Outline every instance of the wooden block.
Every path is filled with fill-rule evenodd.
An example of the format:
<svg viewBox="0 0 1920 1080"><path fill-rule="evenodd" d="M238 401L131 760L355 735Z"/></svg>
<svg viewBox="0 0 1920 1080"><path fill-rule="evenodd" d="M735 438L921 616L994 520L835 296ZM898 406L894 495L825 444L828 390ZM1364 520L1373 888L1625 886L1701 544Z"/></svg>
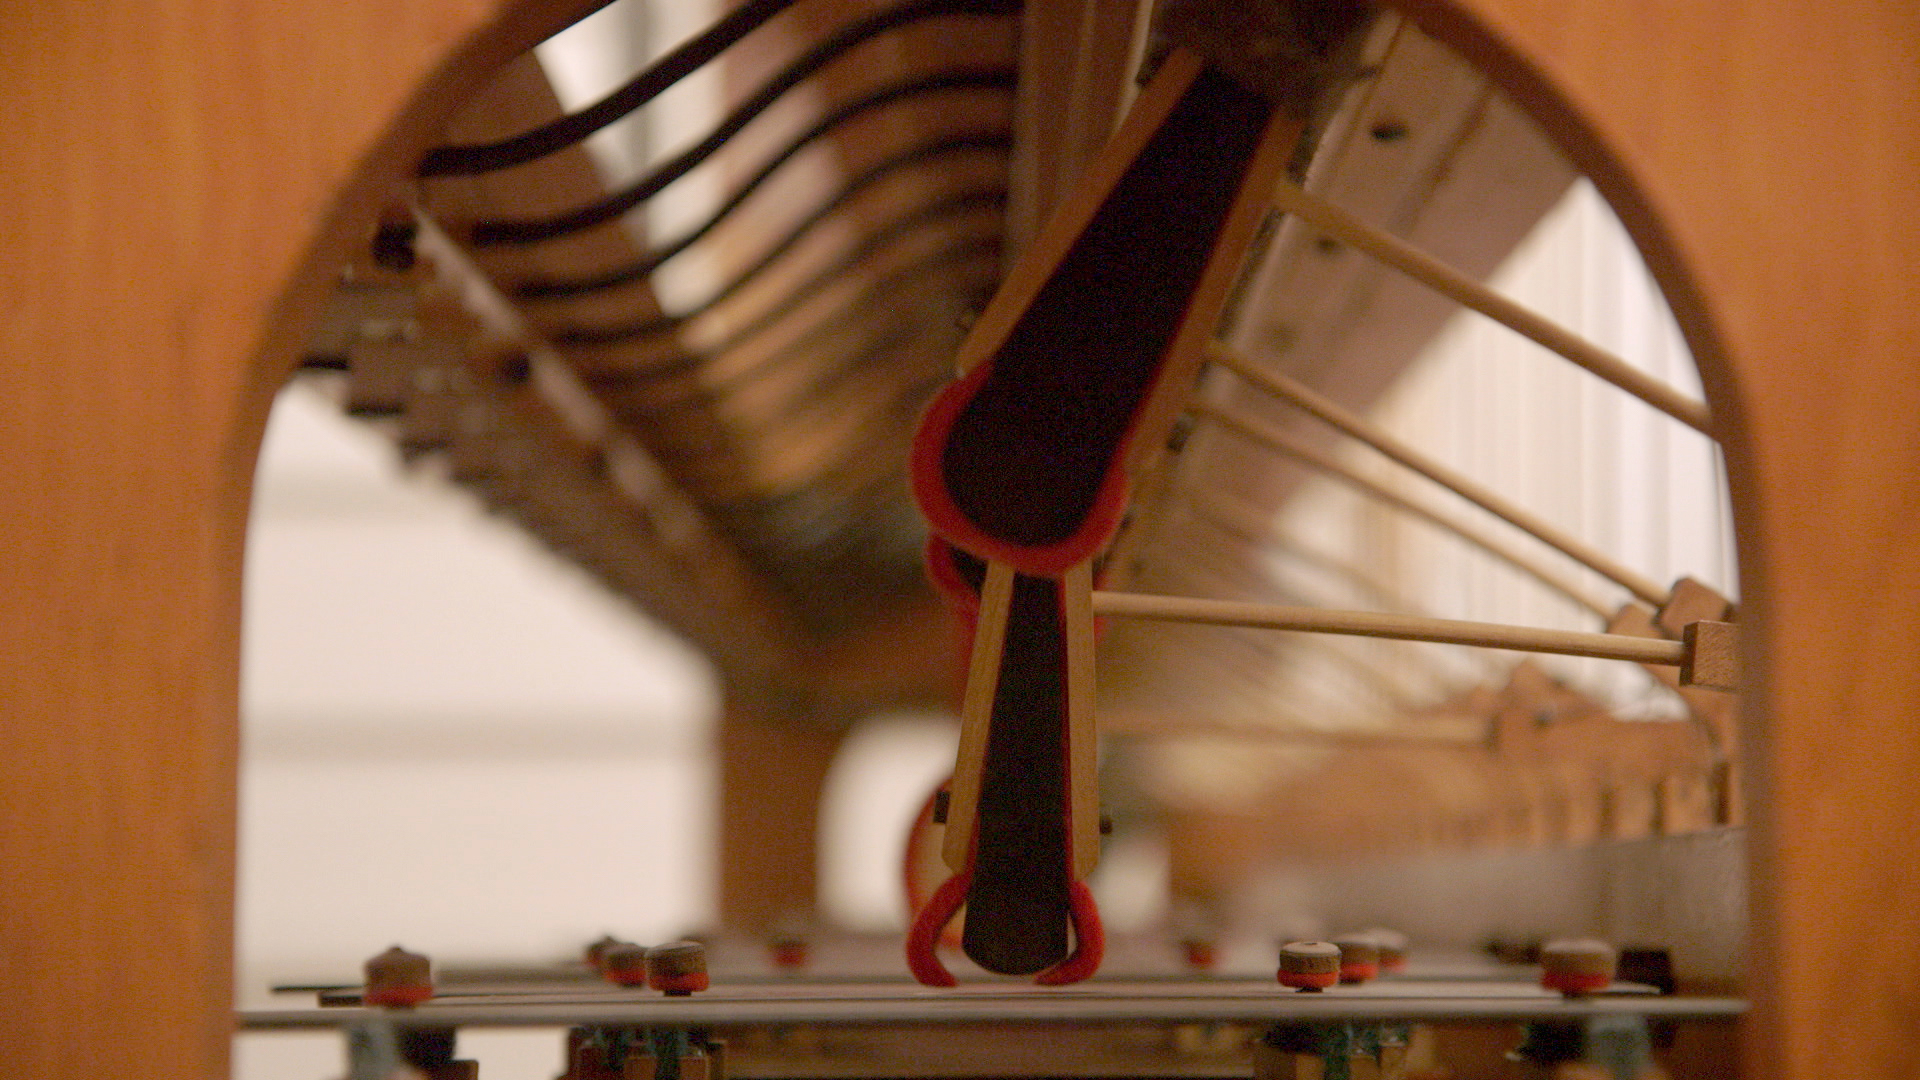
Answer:
<svg viewBox="0 0 1920 1080"><path fill-rule="evenodd" d="M1683 640L1686 646L1686 658L1681 668L1681 685L1686 686L1701 686L1717 690L1738 691L1742 685L1738 652L1738 627L1732 623L1702 620L1687 624L1683 629Z"/></svg>
<svg viewBox="0 0 1920 1080"><path fill-rule="evenodd" d="M1656 617L1656 623L1666 637L1679 639L1687 623L1701 621L1732 621L1733 607L1724 595L1692 577L1682 577L1675 582L1668 598L1662 605Z"/></svg>
<svg viewBox="0 0 1920 1080"><path fill-rule="evenodd" d="M357 417L395 416L401 413L410 394L414 369L422 363L423 355L419 342L402 338L380 340L362 340L352 343L347 351L348 371L346 412Z"/></svg>
<svg viewBox="0 0 1920 1080"><path fill-rule="evenodd" d="M1322 1063L1317 1055L1298 1053L1272 1046L1257 1039L1253 1046L1252 1061L1252 1075L1255 1080L1322 1080L1324 1073Z"/></svg>

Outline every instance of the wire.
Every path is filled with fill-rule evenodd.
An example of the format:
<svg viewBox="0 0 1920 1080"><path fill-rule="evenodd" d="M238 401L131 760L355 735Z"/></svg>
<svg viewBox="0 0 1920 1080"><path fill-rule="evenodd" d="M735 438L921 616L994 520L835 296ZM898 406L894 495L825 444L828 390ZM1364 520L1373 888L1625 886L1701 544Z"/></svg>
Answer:
<svg viewBox="0 0 1920 1080"><path fill-rule="evenodd" d="M792 5L797 0L751 0L596 104L514 137L494 143L443 146L427 153L418 172L423 177L482 174L521 164L566 149L639 108ZM924 19L949 14L1004 15L1019 10L1011 0L918 0L848 24L809 53L799 64L827 53L816 65L823 64L845 49L893 28Z"/></svg>
<svg viewBox="0 0 1920 1080"><path fill-rule="evenodd" d="M708 159L779 96L770 83L699 142L624 189L568 212L542 218L489 220L474 223L468 236L475 247L534 244L570 234L607 222L636 207ZM743 202L779 168L799 152L843 124L906 99L955 90L1012 90L1015 80L1013 69L1005 65L957 70L896 82L830 113L765 163L758 173L738 189L694 238ZM790 89L796 80L784 83L779 89Z"/></svg>
<svg viewBox="0 0 1920 1080"><path fill-rule="evenodd" d="M647 412L654 416L712 403L737 391L803 355L819 355L824 341L849 325L864 325L870 316L895 310L895 299L908 293L918 280L934 273L968 268L982 260L991 262L994 270L982 284L988 288L998 277L998 260L1002 247L999 236L969 238L906 264L868 283L858 294L790 344L755 363L669 399L648 403ZM856 357L852 357L820 376L823 383L839 377L840 373L862 362ZM971 294L976 287L963 282L958 291ZM629 385L656 380L644 376L629 381ZM708 354L710 360L724 354L725 350L717 349Z"/></svg>
<svg viewBox="0 0 1920 1080"><path fill-rule="evenodd" d="M974 152L1007 153L1012 140L1006 131L963 133L911 148L886 158L856 176L764 252L761 258L706 302L709 307L740 290L855 197L895 173L939 158ZM625 285L645 278L666 261L685 250L695 237L683 237L626 265L580 278L527 281L510 290L517 299L542 301L573 298ZM696 236L706 231L707 224L694 231Z"/></svg>
<svg viewBox="0 0 1920 1080"><path fill-rule="evenodd" d="M1003 210L1007 196L1003 187L970 190L915 209L865 235L853 248L730 338L718 351L733 347L770 326L792 308L825 289L838 277L894 242L937 222L983 210ZM717 295L688 312L605 326L564 328L549 336L555 346L574 347L624 344L673 331L704 314L720 301ZM688 370L702 362L702 358L682 356L647 368L589 377L596 387Z"/></svg>
<svg viewBox="0 0 1920 1080"><path fill-rule="evenodd" d="M640 107L792 5L797 0L750 0L595 104L514 137L492 143L448 145L431 150L422 161L417 175L428 177L483 174L531 161L570 147Z"/></svg>

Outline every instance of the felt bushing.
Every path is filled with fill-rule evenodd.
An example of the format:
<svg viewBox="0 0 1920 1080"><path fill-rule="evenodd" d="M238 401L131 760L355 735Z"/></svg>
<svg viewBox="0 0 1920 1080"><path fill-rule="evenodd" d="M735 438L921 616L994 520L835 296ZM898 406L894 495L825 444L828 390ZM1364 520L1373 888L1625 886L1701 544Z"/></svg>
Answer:
<svg viewBox="0 0 1920 1080"><path fill-rule="evenodd" d="M648 986L649 978L647 959L648 950L636 944L625 942L618 942L605 948L600 955L599 968L604 978L617 985L625 987L642 988Z"/></svg>
<svg viewBox="0 0 1920 1080"><path fill-rule="evenodd" d="M650 948L646 954L647 982L653 989L677 996L706 990L709 985L704 944L693 941L679 941Z"/></svg>
<svg viewBox="0 0 1920 1080"><path fill-rule="evenodd" d="M1333 943L1322 941L1295 941L1284 944L1280 950L1277 979L1281 985L1303 990L1316 991L1335 985L1340 981L1341 949Z"/></svg>
<svg viewBox="0 0 1920 1080"><path fill-rule="evenodd" d="M368 960L363 968L365 976L363 1002L368 1006L408 1008L419 1004L433 997L433 989L430 959L424 955L412 953L397 945Z"/></svg>
<svg viewBox="0 0 1920 1080"><path fill-rule="evenodd" d="M1340 953L1339 981L1344 984L1361 984L1378 976L1380 967L1380 957L1378 943L1370 935L1356 934L1343 936L1333 941Z"/></svg>
<svg viewBox="0 0 1920 1080"><path fill-rule="evenodd" d="M1614 980L1618 961L1617 951L1608 943L1593 939L1557 939L1545 943L1541 949L1541 986L1571 996L1594 993L1606 987Z"/></svg>

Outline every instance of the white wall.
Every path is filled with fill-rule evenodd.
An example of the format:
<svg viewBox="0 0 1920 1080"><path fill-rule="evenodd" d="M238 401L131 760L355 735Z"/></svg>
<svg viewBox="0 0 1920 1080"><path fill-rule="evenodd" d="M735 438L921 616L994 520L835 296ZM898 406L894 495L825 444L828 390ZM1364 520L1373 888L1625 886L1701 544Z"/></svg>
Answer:
<svg viewBox="0 0 1920 1080"><path fill-rule="evenodd" d="M353 981L362 959L398 941L444 961L537 960L567 956L605 930L649 942L713 921L713 770L708 742L716 693L705 661L454 490L402 470L382 435L345 417L313 384L294 384L277 403L262 457L247 556L242 685L243 747L237 945L240 1001L258 1004L274 981ZM330 1039L248 1037L236 1059L236 1076L297 1080L338 1074L337 1045ZM491 1049L490 1080L551 1076L552 1038L500 1035L473 1043Z"/></svg>
<svg viewBox="0 0 1920 1080"><path fill-rule="evenodd" d="M1716 444L1506 329L1471 312L1462 312L1376 408L1371 418L1391 432L1663 585L1686 573L1730 593L1737 583L1724 475ZM1699 397L1699 380L1670 313L1617 219L1591 186L1581 181L1506 262L1489 284L1684 392ZM1584 630L1600 630L1596 617L1515 570L1452 537L1329 481L1316 481L1283 512L1284 527L1317 550L1364 560L1377 577L1429 612L1443 617ZM1629 709L1666 716L1676 705L1635 668L1617 663L1544 658L1540 662ZM1363 470L1429 504L1442 505L1504 531L1498 521L1368 451L1348 445L1344 455ZM1552 565L1568 568L1599 595L1624 602L1626 593L1515 531L1510 533Z"/></svg>

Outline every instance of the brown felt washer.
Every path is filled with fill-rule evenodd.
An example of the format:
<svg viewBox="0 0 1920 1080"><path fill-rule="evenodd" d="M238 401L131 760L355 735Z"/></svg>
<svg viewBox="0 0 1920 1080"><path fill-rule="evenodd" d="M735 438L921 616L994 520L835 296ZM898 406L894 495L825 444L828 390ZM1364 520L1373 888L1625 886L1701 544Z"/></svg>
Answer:
<svg viewBox="0 0 1920 1080"><path fill-rule="evenodd" d="M1380 950L1377 940L1368 934L1355 934L1338 937L1334 942L1340 953L1339 972L1339 982L1346 984L1362 984L1378 976L1380 968Z"/></svg>
<svg viewBox="0 0 1920 1080"><path fill-rule="evenodd" d="M649 950L636 944L625 942L616 942L602 949L597 966L604 977L610 982L625 987L643 987L648 986L649 978L647 958Z"/></svg>
<svg viewBox="0 0 1920 1080"><path fill-rule="evenodd" d="M626 944L621 940L609 934L603 936L589 944L584 951L584 960L597 971L603 969L603 957L607 949L617 945Z"/></svg>
<svg viewBox="0 0 1920 1080"><path fill-rule="evenodd" d="M1541 986L1571 996L1594 993L1611 984L1617 971L1618 953L1610 944L1594 939L1555 939L1544 944L1540 950Z"/></svg>
<svg viewBox="0 0 1920 1080"><path fill-rule="evenodd" d="M1406 966L1409 940L1406 935L1396 930L1375 927L1363 932L1374 940L1379 950L1379 965L1381 973L1385 974L1402 972Z"/></svg>
<svg viewBox="0 0 1920 1080"><path fill-rule="evenodd" d="M709 983L706 962L705 946L698 942L684 940L654 947L646 952L647 983L653 988L674 996L680 996L708 989Z"/></svg>
<svg viewBox="0 0 1920 1080"><path fill-rule="evenodd" d="M363 1003L372 1006L407 1008L420 1004L433 996L433 988L430 959L424 955L412 953L396 945L368 960L364 967Z"/></svg>
<svg viewBox="0 0 1920 1080"><path fill-rule="evenodd" d="M1340 981L1341 961L1341 948L1334 943L1322 941L1297 941L1285 943L1280 950L1277 979L1283 985L1306 991L1318 991L1334 985Z"/></svg>

